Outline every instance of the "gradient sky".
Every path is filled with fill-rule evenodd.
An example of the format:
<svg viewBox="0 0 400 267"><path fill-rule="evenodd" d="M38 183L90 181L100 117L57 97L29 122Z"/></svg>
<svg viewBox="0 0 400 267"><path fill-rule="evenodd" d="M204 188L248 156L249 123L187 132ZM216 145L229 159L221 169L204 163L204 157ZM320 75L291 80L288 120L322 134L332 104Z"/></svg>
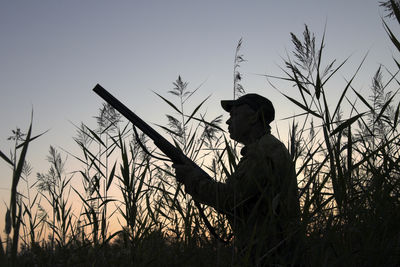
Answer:
<svg viewBox="0 0 400 267"><path fill-rule="evenodd" d="M172 110L152 92L153 90L165 96L179 74L193 89L205 82L194 98L193 104L197 104L208 95L213 94L207 105L209 114L222 114L218 100L232 98L232 72L235 47L239 39L243 37L242 53L247 61L242 66L243 84L248 92L260 93L270 98L275 104L277 111L277 123L288 124L278 119L293 115L296 109L268 85L264 77L254 74L266 74L281 75L282 58L292 49L290 41L290 32L301 35L306 23L320 40L326 24L326 58L331 60L336 58L340 61L351 55L348 65L339 72L338 77L349 79L365 54L369 51L367 60L356 81L359 91L367 92L373 74L381 63L393 69L392 54L394 50L384 31L381 18L384 14L376 0L337 0L227 1L209 0L197 1L159 0L104 1L100 0L36 1L0 0L0 150L8 154L12 144L7 138L18 125L25 132L29 125L31 109L34 110L33 130L35 135L49 129L48 133L32 143L28 153L28 160L34 167L33 174L46 171L48 167L45 159L50 144L73 152L78 150L72 139L76 132L72 124L78 124L82 121L95 127L95 116L101 103L100 98L91 91L96 83L100 83L139 115L149 122L166 123L164 113ZM0 161L0 193L4 202L9 203L8 191L11 183L11 175L7 163ZM332 87L332 97L337 96L343 87ZM1 211L0 223L4 218Z"/></svg>

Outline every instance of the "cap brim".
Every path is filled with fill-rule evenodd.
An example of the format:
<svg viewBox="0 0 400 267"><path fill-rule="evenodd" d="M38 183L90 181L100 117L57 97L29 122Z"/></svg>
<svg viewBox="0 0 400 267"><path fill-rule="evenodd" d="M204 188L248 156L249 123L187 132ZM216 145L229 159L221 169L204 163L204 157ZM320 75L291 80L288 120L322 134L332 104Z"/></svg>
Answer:
<svg viewBox="0 0 400 267"><path fill-rule="evenodd" d="M233 106L234 106L235 100L221 100L221 105L224 110L228 112L230 112Z"/></svg>

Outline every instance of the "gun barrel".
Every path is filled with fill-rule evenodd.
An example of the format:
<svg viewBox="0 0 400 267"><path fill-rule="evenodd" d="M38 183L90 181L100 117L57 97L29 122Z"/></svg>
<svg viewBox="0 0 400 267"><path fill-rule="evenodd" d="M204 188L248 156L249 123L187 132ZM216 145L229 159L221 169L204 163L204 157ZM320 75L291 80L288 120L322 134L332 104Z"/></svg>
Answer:
<svg viewBox="0 0 400 267"><path fill-rule="evenodd" d="M180 151L162 136L150 126L128 108L99 84L97 84L92 90L101 97L114 108L130 121L135 126L138 128L149 137L150 137L159 149L170 158L173 162L178 163L182 163L182 156L185 156Z"/></svg>

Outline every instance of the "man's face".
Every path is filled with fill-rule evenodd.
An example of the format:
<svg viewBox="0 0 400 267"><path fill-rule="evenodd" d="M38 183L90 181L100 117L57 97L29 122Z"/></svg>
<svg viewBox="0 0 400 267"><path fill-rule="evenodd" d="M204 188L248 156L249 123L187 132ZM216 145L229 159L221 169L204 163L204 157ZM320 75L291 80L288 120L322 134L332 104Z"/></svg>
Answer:
<svg viewBox="0 0 400 267"><path fill-rule="evenodd" d="M256 122L255 115L256 117L256 112L250 108L246 103L242 105L232 107L230 113L230 117L227 121L229 131L231 139L232 139L241 143L245 142L247 139L254 123Z"/></svg>

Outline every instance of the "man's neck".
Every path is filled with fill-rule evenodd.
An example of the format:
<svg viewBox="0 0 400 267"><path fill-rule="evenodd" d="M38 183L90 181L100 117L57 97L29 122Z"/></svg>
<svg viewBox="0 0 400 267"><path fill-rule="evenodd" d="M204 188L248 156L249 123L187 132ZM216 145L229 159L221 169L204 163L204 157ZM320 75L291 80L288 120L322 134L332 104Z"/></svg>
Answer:
<svg viewBox="0 0 400 267"><path fill-rule="evenodd" d="M247 146L258 141L261 137L265 135L270 133L270 128L267 129L266 130L264 126L262 127L253 128L253 130L249 132L249 134L246 139L241 143L245 146Z"/></svg>

